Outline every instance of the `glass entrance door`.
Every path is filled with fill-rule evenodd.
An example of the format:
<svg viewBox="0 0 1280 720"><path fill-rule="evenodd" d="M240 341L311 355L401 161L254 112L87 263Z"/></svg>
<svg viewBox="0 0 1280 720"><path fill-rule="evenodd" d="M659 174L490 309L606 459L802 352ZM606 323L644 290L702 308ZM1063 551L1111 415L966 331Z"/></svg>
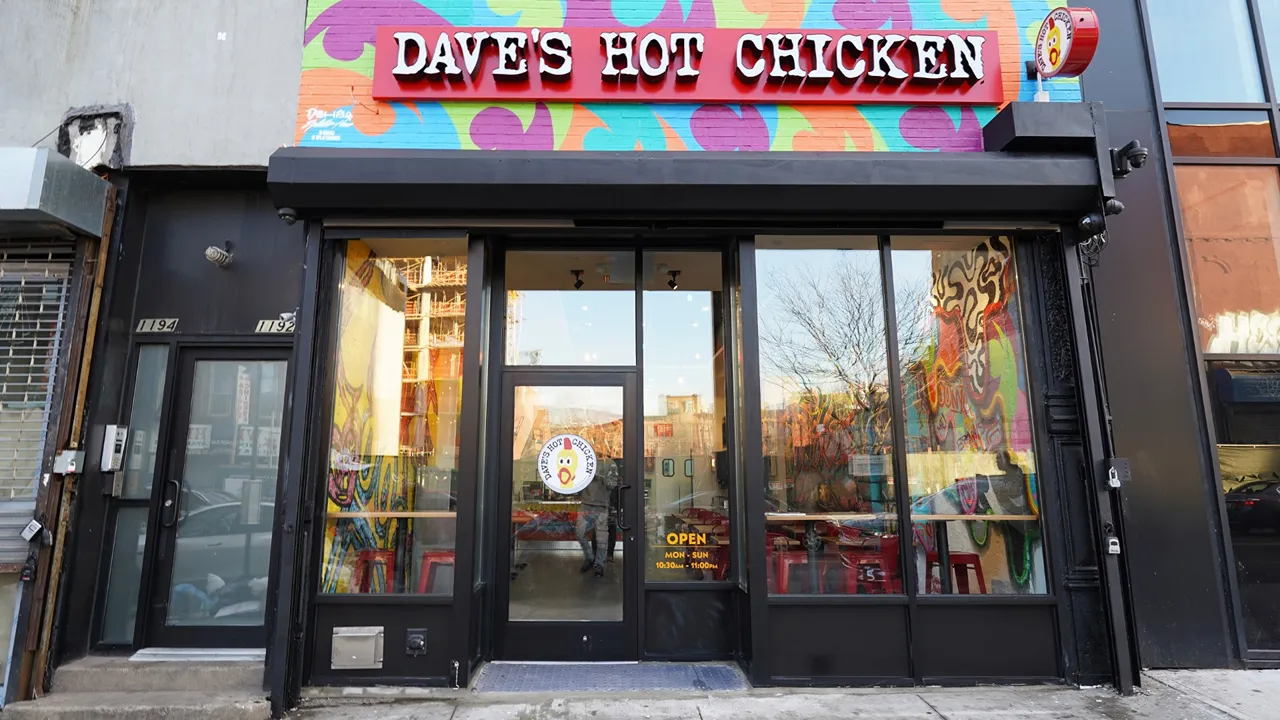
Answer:
<svg viewBox="0 0 1280 720"><path fill-rule="evenodd" d="M641 560L634 527L639 518L639 494L634 492L638 436L634 372L511 372L504 383L504 425L500 482L503 534L508 546L500 569L498 658L513 660L628 660L638 658L637 581Z"/></svg>
<svg viewBox="0 0 1280 720"><path fill-rule="evenodd" d="M185 350L181 355L167 462L159 481L158 533L151 610L148 614L148 646L259 647L265 642L264 622L267 605L276 490L280 460L288 351L256 349Z"/></svg>

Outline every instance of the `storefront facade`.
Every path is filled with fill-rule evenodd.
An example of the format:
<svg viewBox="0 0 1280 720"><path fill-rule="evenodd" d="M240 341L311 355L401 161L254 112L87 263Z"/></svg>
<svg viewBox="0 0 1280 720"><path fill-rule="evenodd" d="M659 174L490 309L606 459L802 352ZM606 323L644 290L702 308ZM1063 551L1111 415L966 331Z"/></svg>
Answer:
<svg viewBox="0 0 1280 720"><path fill-rule="evenodd" d="M1118 493L1106 480L1117 451L1109 434L1093 278L1119 207L1127 141L1071 77L1044 81L1045 103L1026 72L1048 5L997 2L977 13L923 2L758 8L642 3L627 11L602 4L527 3L517 20L484 11L311 2L294 147L277 150L262 174L137 172L104 309L116 333L103 336L89 455L97 460L109 425L129 428L116 470L92 463L84 478L110 490L81 495L67 597L93 600L93 614L66 616L64 653L185 651L265 658L265 684L276 712L294 705L305 685L466 685L484 661L734 661L755 685L882 685L1059 682L1133 687L1136 663Z"/></svg>
<svg viewBox="0 0 1280 720"><path fill-rule="evenodd" d="M1101 431L1092 303L1082 282L1101 249L1114 172L1100 107L1080 103L1074 79L1046 81L1051 103L1026 103L1038 89L1023 69L1046 10L1019 9L983 22L903 7L917 16L813 20L833 45L891 43L875 26L931 28L949 65L984 79L828 85L830 93L746 82L792 48L824 43L769 17L758 44L734 13L699 6L652 25L670 53L619 57L612 68L651 78L600 86L632 20L573 6L540 26L569 31L498 29L476 17L350 19L340 4L315 10L300 94L298 146L273 154L267 184L281 216L306 228L307 252L296 326L291 422L277 508L279 585L267 676L275 701L287 705L304 684L466 684L483 660L586 661L735 660L758 685L1022 682L1134 682L1120 560L1105 549L1123 536L1105 480L1110 450ZM743 105L726 105L725 88L680 83L679 33L707 76L727 70ZM530 49L520 95L511 95L490 71L519 65L520 33ZM568 82L547 46L577 48ZM421 75L462 76L468 54L481 58L472 78L441 84ZM935 65L903 55L904 72L938 72ZM806 92L787 105L758 93Z"/></svg>

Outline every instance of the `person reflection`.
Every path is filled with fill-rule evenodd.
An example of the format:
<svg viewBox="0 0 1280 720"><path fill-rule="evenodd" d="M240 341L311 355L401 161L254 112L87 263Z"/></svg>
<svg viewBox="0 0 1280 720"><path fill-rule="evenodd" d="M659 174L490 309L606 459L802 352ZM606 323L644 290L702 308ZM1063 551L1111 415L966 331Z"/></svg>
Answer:
<svg viewBox="0 0 1280 720"><path fill-rule="evenodd" d="M601 455L598 462L596 474L580 495L581 504L576 523L576 535L584 556L584 563L579 571L584 573L593 569L596 577L603 577L605 556L608 546L608 510L611 492L618 484L617 465L608 457Z"/></svg>

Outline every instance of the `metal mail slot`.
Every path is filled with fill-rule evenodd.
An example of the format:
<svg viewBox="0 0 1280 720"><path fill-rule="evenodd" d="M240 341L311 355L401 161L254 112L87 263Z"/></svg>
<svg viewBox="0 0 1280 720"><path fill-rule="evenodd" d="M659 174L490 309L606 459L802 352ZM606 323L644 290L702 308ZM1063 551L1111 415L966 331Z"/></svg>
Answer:
<svg viewBox="0 0 1280 720"><path fill-rule="evenodd" d="M362 626L360 627L337 627L333 628L331 669L381 669L383 665L384 649L384 628L380 626Z"/></svg>

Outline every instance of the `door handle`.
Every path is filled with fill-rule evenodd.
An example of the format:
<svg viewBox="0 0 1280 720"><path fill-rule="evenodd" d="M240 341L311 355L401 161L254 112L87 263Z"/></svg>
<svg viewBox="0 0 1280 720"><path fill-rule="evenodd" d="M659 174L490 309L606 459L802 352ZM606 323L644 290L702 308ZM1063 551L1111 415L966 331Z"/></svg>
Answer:
<svg viewBox="0 0 1280 720"><path fill-rule="evenodd" d="M619 496L619 502L617 527L624 532L628 532L632 529L631 526L623 524L624 516L624 510L625 504L622 500L622 492L633 487L628 484L621 484L618 486Z"/></svg>
<svg viewBox="0 0 1280 720"><path fill-rule="evenodd" d="M180 493L181 487L178 480L170 478L166 482L166 489L165 498L162 503L162 526L167 527L172 527L176 524L178 517L180 502ZM170 498L168 491L171 487L174 492Z"/></svg>

